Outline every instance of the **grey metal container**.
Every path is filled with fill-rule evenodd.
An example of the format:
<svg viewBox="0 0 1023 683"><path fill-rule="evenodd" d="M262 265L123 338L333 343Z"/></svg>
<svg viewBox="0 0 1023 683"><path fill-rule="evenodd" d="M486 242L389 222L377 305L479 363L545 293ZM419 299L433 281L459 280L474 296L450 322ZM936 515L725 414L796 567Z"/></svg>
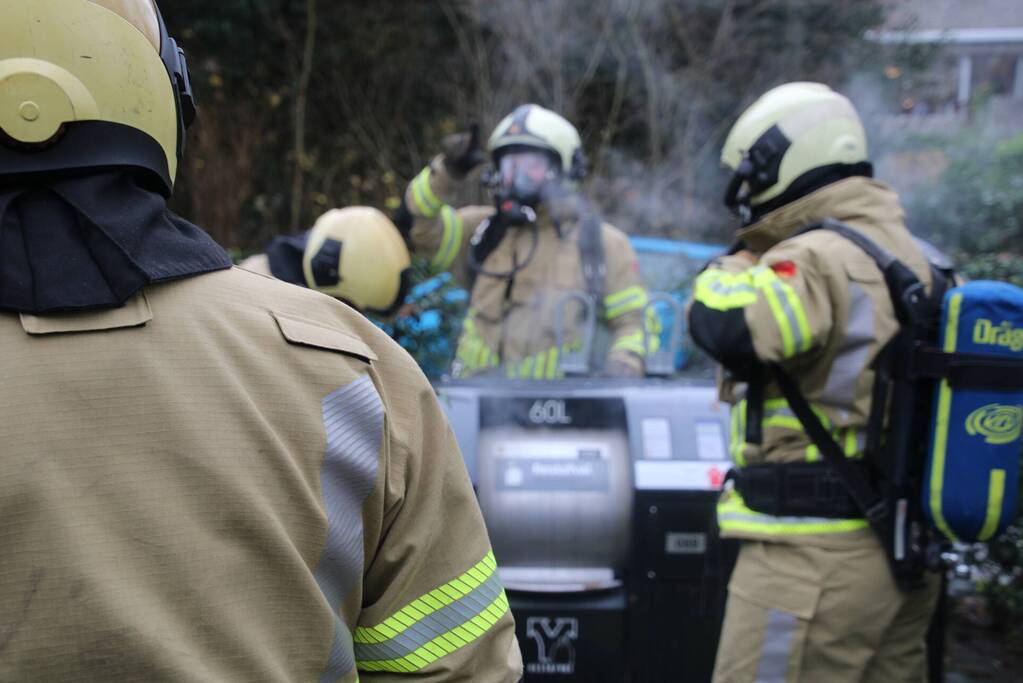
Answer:
<svg viewBox="0 0 1023 683"><path fill-rule="evenodd" d="M479 501L491 535L493 546L506 580L530 583L528 572L514 572L515 568L592 570L588 572L547 571L547 582L565 588L572 583L584 588L600 587L621 576L627 563L629 526L632 506L632 479L627 437L623 430L525 430L509 426L482 430L479 439Z"/></svg>

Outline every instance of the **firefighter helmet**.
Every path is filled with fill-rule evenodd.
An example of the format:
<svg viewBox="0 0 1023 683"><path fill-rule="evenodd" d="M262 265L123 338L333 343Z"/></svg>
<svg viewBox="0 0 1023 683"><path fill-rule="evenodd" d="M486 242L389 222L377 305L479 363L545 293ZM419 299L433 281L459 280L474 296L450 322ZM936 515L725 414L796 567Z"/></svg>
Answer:
<svg viewBox="0 0 1023 683"><path fill-rule="evenodd" d="M363 311L389 316L402 304L410 282L411 258L402 236L392 222L377 209L368 207L348 207L341 209L332 209L319 218L309 234L303 258L303 270L307 286L345 301Z"/></svg>
<svg viewBox="0 0 1023 683"><path fill-rule="evenodd" d="M866 136L859 116L848 99L822 83L794 82L774 88L759 98L740 116L727 137L721 156L722 163L734 173L724 199L728 206L762 213L792 201L825 184L821 179L834 179L853 174L870 175Z"/></svg>
<svg viewBox="0 0 1023 683"><path fill-rule="evenodd" d="M503 151L515 147L523 147L541 149L554 155L565 178L578 181L584 177L586 172L586 164L580 137L576 128L565 118L554 112L534 104L526 104L519 107L500 122L491 135L488 145L488 150L496 162Z"/></svg>
<svg viewBox="0 0 1023 683"><path fill-rule="evenodd" d="M184 146L184 131L196 115L183 52L169 36L154 0L13 0L5 3L0 28L0 179L87 169L129 167L147 171L163 194L170 195Z"/></svg>

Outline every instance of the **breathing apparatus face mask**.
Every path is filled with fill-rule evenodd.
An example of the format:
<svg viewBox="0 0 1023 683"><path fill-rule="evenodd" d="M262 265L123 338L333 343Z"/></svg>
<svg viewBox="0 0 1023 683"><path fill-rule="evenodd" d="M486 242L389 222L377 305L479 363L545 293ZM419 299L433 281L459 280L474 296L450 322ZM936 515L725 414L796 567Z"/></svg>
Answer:
<svg viewBox="0 0 1023 683"><path fill-rule="evenodd" d="M559 169L549 153L533 149L512 149L501 154L496 161L496 168L488 174L484 181L491 191L500 220L507 225L521 225L534 223L536 219L536 210L545 200L552 186L560 176Z"/></svg>

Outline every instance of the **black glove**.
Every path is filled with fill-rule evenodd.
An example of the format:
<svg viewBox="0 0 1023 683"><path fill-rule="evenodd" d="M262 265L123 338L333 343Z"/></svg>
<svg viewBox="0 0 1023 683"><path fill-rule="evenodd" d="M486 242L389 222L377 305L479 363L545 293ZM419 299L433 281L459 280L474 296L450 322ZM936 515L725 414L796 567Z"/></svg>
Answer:
<svg viewBox="0 0 1023 683"><path fill-rule="evenodd" d="M445 167L450 176L455 179L462 179L478 166L484 162L485 156L479 140L479 124L470 124L469 131L447 136L442 142L442 149Z"/></svg>

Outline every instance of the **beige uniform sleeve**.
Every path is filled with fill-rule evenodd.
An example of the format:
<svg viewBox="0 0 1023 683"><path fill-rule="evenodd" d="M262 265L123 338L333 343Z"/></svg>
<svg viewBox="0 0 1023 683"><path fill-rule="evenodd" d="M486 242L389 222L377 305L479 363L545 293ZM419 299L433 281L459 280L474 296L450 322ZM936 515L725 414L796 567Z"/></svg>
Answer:
<svg viewBox="0 0 1023 683"><path fill-rule="evenodd" d="M765 362L779 362L813 351L824 343L832 328L832 308L827 282L818 267L812 252L797 239L783 243L767 252L756 266L741 257L722 257L709 266L697 279L694 289L693 306L690 310L690 326L694 326L693 311L699 305L706 339L718 339L711 350L725 356L740 354L741 350L730 348L735 340L748 339L757 358Z"/></svg>
<svg viewBox="0 0 1023 683"><path fill-rule="evenodd" d="M745 310L745 314L757 356L764 361L777 362L818 349L825 342L833 327L831 300L826 279L819 271L812 253L797 241L783 243L769 251L749 273L758 294L756 302Z"/></svg>
<svg viewBox="0 0 1023 683"><path fill-rule="evenodd" d="M410 237L414 253L418 256L429 260L431 272L436 273L450 271L459 283L464 286L468 281L468 247L474 233L482 221L493 212L493 208L482 206L469 206L456 209L451 205L457 185L445 168L442 155L438 155L408 186L405 196L405 203L414 219Z"/></svg>
<svg viewBox="0 0 1023 683"><path fill-rule="evenodd" d="M362 683L395 683L412 679L422 683L441 682L515 683L521 676L521 660L507 599L502 587L484 523L455 438L425 378L420 382L407 384L388 415L390 436L381 542L366 570L362 611L354 635L356 657Z"/></svg>
<svg viewBox="0 0 1023 683"><path fill-rule="evenodd" d="M644 316L650 299L642 282L635 252L625 234L609 226L604 227L605 260L607 265L606 294L604 305L604 316L612 337L608 361L617 361L632 367L638 376L644 373L644 361L648 344L653 345L659 341L659 323L654 315ZM646 335L644 332L645 318L650 318Z"/></svg>

